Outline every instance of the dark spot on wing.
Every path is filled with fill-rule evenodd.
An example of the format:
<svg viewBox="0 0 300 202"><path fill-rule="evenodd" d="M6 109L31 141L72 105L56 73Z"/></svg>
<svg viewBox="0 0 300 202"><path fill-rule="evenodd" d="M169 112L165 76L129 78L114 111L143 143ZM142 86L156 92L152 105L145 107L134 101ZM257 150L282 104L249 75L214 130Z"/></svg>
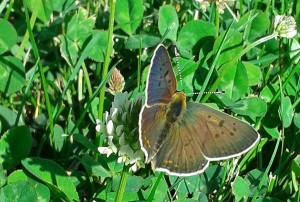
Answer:
<svg viewBox="0 0 300 202"><path fill-rule="evenodd" d="M211 115L206 116L210 119L211 117Z"/></svg>
<svg viewBox="0 0 300 202"><path fill-rule="evenodd" d="M219 138L220 136L217 132L215 135L215 138Z"/></svg>
<svg viewBox="0 0 300 202"><path fill-rule="evenodd" d="M222 120L219 122L219 126L222 127L224 124L224 120Z"/></svg>
<svg viewBox="0 0 300 202"><path fill-rule="evenodd" d="M229 133L231 134L229 135L234 136L234 133L232 132Z"/></svg>
<svg viewBox="0 0 300 202"><path fill-rule="evenodd" d="M236 126L236 124L237 123L233 122L233 125Z"/></svg>
<svg viewBox="0 0 300 202"><path fill-rule="evenodd" d="M164 75L165 78L169 73L169 71L167 70Z"/></svg>
<svg viewBox="0 0 300 202"><path fill-rule="evenodd" d="M236 129L237 128L233 127L233 131L236 131Z"/></svg>
<svg viewBox="0 0 300 202"><path fill-rule="evenodd" d="M159 88L161 86L161 82L158 82L157 86L158 85Z"/></svg>

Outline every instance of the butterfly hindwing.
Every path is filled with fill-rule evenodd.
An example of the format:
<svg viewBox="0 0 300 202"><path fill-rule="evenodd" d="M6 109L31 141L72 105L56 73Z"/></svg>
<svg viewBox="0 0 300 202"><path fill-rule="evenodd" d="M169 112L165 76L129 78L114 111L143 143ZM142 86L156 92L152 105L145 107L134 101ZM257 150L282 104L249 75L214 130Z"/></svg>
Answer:
<svg viewBox="0 0 300 202"><path fill-rule="evenodd" d="M169 130L169 134L166 138L162 146L154 158L153 163L157 170L163 171L173 175L184 176L189 176L194 174L203 172L208 165L208 160L204 156L202 151L199 145L199 139L194 135L198 132L191 125L184 120L171 125Z"/></svg>
<svg viewBox="0 0 300 202"><path fill-rule="evenodd" d="M149 71L147 82L146 95L146 105L150 106L157 104L166 104L170 102L173 94L176 92L176 87L177 85L175 76L172 67L169 55L165 47L161 43L156 49L152 58Z"/></svg>
<svg viewBox="0 0 300 202"><path fill-rule="evenodd" d="M163 130L166 122L165 116L166 112L166 107L163 105L155 105L151 107L146 107L148 106L144 105L140 113L140 120L139 127L140 137L140 141L141 147L146 156L146 162L148 162L155 156L157 152L160 148L167 134L163 134Z"/></svg>

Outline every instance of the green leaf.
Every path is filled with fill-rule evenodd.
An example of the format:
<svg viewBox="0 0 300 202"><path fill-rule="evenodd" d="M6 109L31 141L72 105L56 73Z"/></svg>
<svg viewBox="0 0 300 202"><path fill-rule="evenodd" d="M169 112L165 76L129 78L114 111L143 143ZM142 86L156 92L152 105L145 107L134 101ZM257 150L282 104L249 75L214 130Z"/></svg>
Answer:
<svg viewBox="0 0 300 202"><path fill-rule="evenodd" d="M248 186L245 180L239 176L237 176L232 185L233 193L235 196L235 201L240 201L242 198L244 202L245 201L246 201L249 195L249 193L250 191Z"/></svg>
<svg viewBox="0 0 300 202"><path fill-rule="evenodd" d="M70 201L75 201L73 200L79 201L78 192L77 194L76 189L70 178L67 174L65 170L63 168L53 161L45 159L33 157L34 158L27 158L22 161L22 164L27 171L28 171L40 180L42 180L54 194L55 195L63 200Z"/></svg>
<svg viewBox="0 0 300 202"><path fill-rule="evenodd" d="M235 105L231 110L235 113L252 117L264 117L267 111L267 105L265 101L257 97L253 97L249 98L246 98L235 103Z"/></svg>
<svg viewBox="0 0 300 202"><path fill-rule="evenodd" d="M10 169L14 166L20 163L20 161L28 156L31 150L32 142L32 138L30 130L25 126L19 126L14 128L13 128L8 131L1 137L0 142L0 161L5 169Z"/></svg>
<svg viewBox="0 0 300 202"><path fill-rule="evenodd" d="M192 176L190 177L184 177L183 182L184 180L184 183L180 183L177 190L178 190L178 192L186 193L187 194L193 192L198 192L199 185L200 183L200 178L198 177Z"/></svg>
<svg viewBox="0 0 300 202"><path fill-rule="evenodd" d="M155 191L154 200L152 201L157 201L157 202L161 201L167 196L168 190L168 186L165 180L164 181L162 177L162 179L159 184L156 190ZM142 193L145 199L147 199L149 196L157 179L157 177L151 177L151 186L149 186L144 192L142 189ZM145 183L147 183L146 180Z"/></svg>
<svg viewBox="0 0 300 202"><path fill-rule="evenodd" d="M25 71L23 65L20 60L14 57L8 56L6 57L0 57L0 91L4 92L5 94L10 95L20 90L24 86L25 82Z"/></svg>
<svg viewBox="0 0 300 202"><path fill-rule="evenodd" d="M73 135L74 141L75 141L83 145L84 146L88 149L89 149L94 152L98 152L98 149L97 148L91 141L81 134L76 133Z"/></svg>
<svg viewBox="0 0 300 202"><path fill-rule="evenodd" d="M141 48L146 48L155 46L160 42L160 38L155 36L147 35L132 35L127 41L125 45L125 48L128 49L139 49L140 47L140 42L142 42Z"/></svg>
<svg viewBox="0 0 300 202"><path fill-rule="evenodd" d="M246 70L244 65L240 62L236 63L233 63L235 64L229 63L225 64L220 70L220 74L224 74L219 83L219 89L223 90L225 91L225 95L234 101L245 97L245 95L248 89L248 78Z"/></svg>
<svg viewBox="0 0 300 202"><path fill-rule="evenodd" d="M96 61L97 62L104 62L105 55L108 42L108 32L106 31L105 31L96 30L92 31L92 37L96 39L94 47L93 45L88 55L88 57ZM79 46L82 47L82 46L83 45ZM113 48L112 46L111 49Z"/></svg>
<svg viewBox="0 0 300 202"><path fill-rule="evenodd" d="M261 171L257 169L255 169L246 174L245 178L244 178L248 185L250 190L249 197L252 197L258 187L258 186L262 179L264 172ZM260 195L261 195L265 194L267 190L266 185L267 185L267 181L265 181L263 185L263 187L260 191Z"/></svg>
<svg viewBox="0 0 300 202"><path fill-rule="evenodd" d="M99 47L99 44L95 44L97 39L99 43L96 32L94 36L95 40L91 39L95 22L95 17L89 17L87 12L84 8L80 8L77 13L74 14L65 18L65 25L64 29L66 30L64 35L60 35L59 38L61 41L60 50L63 58L67 61L69 65L74 66L79 56L83 50L88 41L94 41L93 47ZM95 58L95 50L90 50L90 57ZM100 41L105 40L104 38ZM99 57L103 56L101 54Z"/></svg>
<svg viewBox="0 0 300 202"><path fill-rule="evenodd" d="M280 138L280 134L277 127L273 128L267 126L263 126L267 133L271 136L277 139Z"/></svg>
<svg viewBox="0 0 300 202"><path fill-rule="evenodd" d="M39 201L36 192L35 188L30 182L24 181L19 181L9 184L1 189L0 190L0 201L26 201L35 202Z"/></svg>
<svg viewBox="0 0 300 202"><path fill-rule="evenodd" d="M92 30L93 30L95 22L95 17L89 17L88 12L88 11L83 8L79 8L78 12L73 14L72 16L65 18L65 31L66 35L69 39L75 43L81 40L85 41L85 39L89 36L90 36Z"/></svg>
<svg viewBox="0 0 300 202"><path fill-rule="evenodd" d="M15 29L12 24L11 25L8 21L1 19L0 20L0 29L2 33L0 36L0 55L12 48L15 43L16 45L17 39L17 33Z"/></svg>
<svg viewBox="0 0 300 202"><path fill-rule="evenodd" d="M77 7L76 2L73 0L52 0L51 3L53 10L54 11L60 12L69 10L74 9Z"/></svg>
<svg viewBox="0 0 300 202"><path fill-rule="evenodd" d="M2 131L8 130L9 129L15 126L16 118L17 118L17 114L9 109L0 105L0 120L2 127ZM24 125L24 122L22 118L18 121L20 122L16 125Z"/></svg>
<svg viewBox="0 0 300 202"><path fill-rule="evenodd" d="M217 57L217 66L220 66L227 62L231 60L243 50L242 41L243 43L243 36L239 32L235 33L233 33L236 31L231 29L227 32L229 33L223 32L222 32L218 38L217 38L215 43L214 44L213 51L216 55L222 42L224 43L222 47L221 53L220 54L218 59ZM227 35L232 36L223 41L223 38Z"/></svg>
<svg viewBox="0 0 300 202"><path fill-rule="evenodd" d="M270 21L267 15L261 11L255 10L251 10L251 11L243 15L242 16L240 20L235 24L233 28L236 29L237 29L243 24L247 22L248 22L248 25L246 26L246 30L248 34L248 39L249 41L253 41L256 39L265 35L267 30L268 30L270 25ZM249 21L250 16L256 15L254 14L258 14L257 15L252 21Z"/></svg>
<svg viewBox="0 0 300 202"><path fill-rule="evenodd" d="M279 86L274 84L272 85L268 85L264 87L260 94L260 98L264 100L267 103L269 103L272 99L277 91L278 91L279 87Z"/></svg>
<svg viewBox="0 0 300 202"><path fill-rule="evenodd" d="M50 191L47 186L28 177L23 170L17 170L10 174L8 178L8 184L14 183L20 181L26 181L30 182L31 186L34 187L39 200L39 202L46 202L50 201Z"/></svg>
<svg viewBox="0 0 300 202"><path fill-rule="evenodd" d="M204 193L211 193L215 190L218 190L222 180L225 170L225 168L218 165L211 165L203 172L205 173L200 175L199 191L203 192Z"/></svg>
<svg viewBox="0 0 300 202"><path fill-rule="evenodd" d="M160 34L163 36L168 32L168 34L164 37L167 39L169 39L175 42L177 37L177 32L179 24L178 19L177 13L174 7L170 5L165 5L159 8L159 17L158 26ZM172 28L172 29L169 28L173 27Z"/></svg>
<svg viewBox="0 0 300 202"><path fill-rule="evenodd" d="M80 48L77 43L75 43L66 36L64 35L60 35L59 38L61 42L60 51L62 56L67 62L70 66L74 66L78 58L78 53Z"/></svg>
<svg viewBox="0 0 300 202"><path fill-rule="evenodd" d="M251 63L247 62L243 62L243 64L245 67L247 72L249 85L250 86L260 85L262 82L262 72L259 67Z"/></svg>
<svg viewBox="0 0 300 202"><path fill-rule="evenodd" d="M125 190L125 192L138 192L141 188L143 185L143 183L144 179L142 177L133 175L134 176L129 175L127 179ZM121 180L121 176L113 176L112 187L112 188L116 193L118 189L119 188L119 184Z"/></svg>
<svg viewBox="0 0 300 202"><path fill-rule="evenodd" d="M118 24L124 32L130 35L134 34L136 30L140 24L143 18L143 13L144 9L142 0L124 0L120 1L116 1L116 14L115 19Z"/></svg>
<svg viewBox="0 0 300 202"><path fill-rule="evenodd" d="M291 166L291 170L295 173L296 177L299 177L300 175L300 155L297 155L293 160Z"/></svg>
<svg viewBox="0 0 300 202"><path fill-rule="evenodd" d="M37 18L41 20L44 23L48 22L53 11L52 8L52 0L45 0L41 1L37 0L26 0L26 3L29 9L32 13L36 13Z"/></svg>
<svg viewBox="0 0 300 202"><path fill-rule="evenodd" d="M117 158L118 160L118 156L116 155L111 155L107 158L106 156L102 155L101 155L99 159L100 162L106 162L108 166L110 171L115 175L121 172L122 172L124 165L123 161L122 163L118 163Z"/></svg>
<svg viewBox="0 0 300 202"><path fill-rule="evenodd" d="M88 155L87 154L82 157L81 162L87 171L93 175L94 176L106 178L107 177L111 177L111 175L101 164L97 162L92 158Z"/></svg>
<svg viewBox="0 0 300 202"><path fill-rule="evenodd" d="M289 97L284 97L281 102L280 111L279 109L280 115L280 117L283 123L283 125L286 129L287 128L291 125L293 119L294 113L293 107L291 101Z"/></svg>
<svg viewBox="0 0 300 202"><path fill-rule="evenodd" d="M296 127L300 128L300 113L295 113L294 118L294 123L296 126Z"/></svg>
<svg viewBox="0 0 300 202"><path fill-rule="evenodd" d="M180 92L180 90L184 90L187 94L188 95L200 90L201 87L198 81L198 78L202 76L198 74L198 72L199 62L195 62L192 60L190 60L182 58L178 58L178 64L180 68L181 71L182 81L183 86L181 86L180 78L178 70L178 68L173 68L174 71L176 76L177 82L178 87L177 88Z"/></svg>
<svg viewBox="0 0 300 202"><path fill-rule="evenodd" d="M181 51L185 49L187 50L191 50L197 43L203 43L209 39L209 38L212 39L215 33L215 27L213 24L199 20L194 20L196 21L191 21L185 24L185 25L180 31L178 36L177 45L178 49Z"/></svg>
<svg viewBox="0 0 300 202"><path fill-rule="evenodd" d="M196 201L201 202L199 201L204 202L209 202L208 197L207 195L201 192L200 191L198 198L198 200Z"/></svg>
<svg viewBox="0 0 300 202"><path fill-rule="evenodd" d="M1 163L0 166L0 188L4 186L2 185L5 185L7 181L7 171L5 170L4 169Z"/></svg>
<svg viewBox="0 0 300 202"><path fill-rule="evenodd" d="M117 196L116 192L108 192L107 194L106 190L104 190L98 195L97 196L98 199L103 199L99 201L111 202L115 202L116 200L116 196ZM125 192L123 196L122 201L126 202L133 201L141 201L139 192Z"/></svg>
<svg viewBox="0 0 300 202"><path fill-rule="evenodd" d="M86 173L82 171L79 171L75 170L71 172L70 178L72 182L76 188L77 189L84 187L86 182L89 180L87 178L91 175L89 175Z"/></svg>
<svg viewBox="0 0 300 202"><path fill-rule="evenodd" d="M274 197L262 197L255 200L257 202L281 202L283 201Z"/></svg>
<svg viewBox="0 0 300 202"><path fill-rule="evenodd" d="M63 128L57 124L55 124L54 129L54 133L53 140L52 140L56 151L60 152L62 149L67 138L67 137L64 132Z"/></svg>
<svg viewBox="0 0 300 202"><path fill-rule="evenodd" d="M8 180L8 184L11 183L18 181L28 181L28 179L31 179L27 177L27 176L24 172L23 170L17 170L13 172L9 175Z"/></svg>

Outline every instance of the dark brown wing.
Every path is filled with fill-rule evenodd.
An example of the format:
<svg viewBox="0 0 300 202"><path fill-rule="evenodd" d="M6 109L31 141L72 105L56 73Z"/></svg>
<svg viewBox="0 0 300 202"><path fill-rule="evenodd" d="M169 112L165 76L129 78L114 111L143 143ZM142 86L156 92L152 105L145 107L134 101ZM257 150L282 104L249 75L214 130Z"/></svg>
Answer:
<svg viewBox="0 0 300 202"><path fill-rule="evenodd" d="M187 103L187 108L184 114L184 119L188 125L189 129L190 127L194 128L195 134L192 134L197 137L197 141L201 149L208 160L219 160L226 159L237 156L241 155L249 150L257 143L259 139L259 135L256 130L246 123L224 113L209 107L203 104L195 103Z"/></svg>
<svg viewBox="0 0 300 202"><path fill-rule="evenodd" d="M141 148L145 154L146 158L146 162L148 162L155 156L157 152L161 147L161 146L165 139L167 134L163 133L164 128L166 121L166 105L155 105L151 107L146 107L148 106L144 105L140 113L139 118L139 139L141 147Z"/></svg>
<svg viewBox="0 0 300 202"><path fill-rule="evenodd" d="M199 144L198 137L194 135L197 133L196 128L192 127L189 123L184 120L173 123L170 127L168 135L164 141L162 146L156 155L153 161L153 164L156 170L167 172L168 174L180 176L189 176L194 175L198 173L202 173L208 165L208 161L203 154L203 153Z"/></svg>

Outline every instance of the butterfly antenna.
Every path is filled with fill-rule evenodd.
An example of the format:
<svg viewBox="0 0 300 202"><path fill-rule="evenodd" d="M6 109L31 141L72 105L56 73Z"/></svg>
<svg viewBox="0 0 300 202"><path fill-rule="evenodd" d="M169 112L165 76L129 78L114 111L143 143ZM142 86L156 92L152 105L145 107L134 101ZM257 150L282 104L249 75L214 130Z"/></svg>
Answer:
<svg viewBox="0 0 300 202"><path fill-rule="evenodd" d="M223 90L219 91L211 92L201 92L203 93L199 92L195 92L192 94L223 94L226 92Z"/></svg>
<svg viewBox="0 0 300 202"><path fill-rule="evenodd" d="M193 95L206 94L223 94L226 92L222 90L222 91L208 92L199 92L187 93L187 95L191 95L189 94Z"/></svg>
<svg viewBox="0 0 300 202"><path fill-rule="evenodd" d="M181 70L179 64L179 55L177 47L175 45L174 52L175 50L176 65L177 67L180 80L181 86L183 89L183 83Z"/></svg>

